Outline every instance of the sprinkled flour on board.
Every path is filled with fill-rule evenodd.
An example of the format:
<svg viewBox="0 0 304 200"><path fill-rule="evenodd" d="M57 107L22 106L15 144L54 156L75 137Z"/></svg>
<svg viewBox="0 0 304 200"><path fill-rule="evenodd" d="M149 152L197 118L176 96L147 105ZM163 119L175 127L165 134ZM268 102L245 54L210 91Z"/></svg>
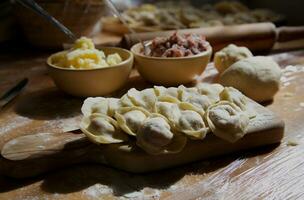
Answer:
<svg viewBox="0 0 304 200"><path fill-rule="evenodd" d="M16 129L25 125L30 121L30 119L26 117L18 116L10 116L10 118L5 121L8 122L4 125L0 126L0 137L3 133L4 134L11 131L11 130ZM1 125L1 120L0 123Z"/></svg>
<svg viewBox="0 0 304 200"><path fill-rule="evenodd" d="M104 195L109 195L113 193L113 189L108 186L100 184L96 184L92 186L91 186L83 191L83 195L84 195L89 198L95 199L99 198Z"/></svg>

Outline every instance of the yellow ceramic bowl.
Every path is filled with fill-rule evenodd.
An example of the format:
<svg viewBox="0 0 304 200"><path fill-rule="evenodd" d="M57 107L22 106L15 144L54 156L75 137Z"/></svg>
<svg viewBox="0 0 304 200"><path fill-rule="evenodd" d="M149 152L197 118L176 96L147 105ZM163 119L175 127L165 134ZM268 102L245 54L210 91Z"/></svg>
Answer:
<svg viewBox="0 0 304 200"><path fill-rule="evenodd" d="M105 68L91 69L71 69L58 67L52 64L53 57L63 52L56 53L50 56L47 60L47 65L49 69L49 72L55 83L58 88L69 94L76 96L84 97L95 96L100 96L112 93L122 87L128 79L130 73L132 69L134 58L133 54L129 51L124 49L111 47L105 47L100 49L107 55L110 54L117 53L123 58L123 62L117 65Z"/></svg>
<svg viewBox="0 0 304 200"><path fill-rule="evenodd" d="M187 57L171 58L154 57L146 56L141 53L142 46L139 42L131 48L132 53L134 53L135 59L135 65L138 71L144 79L155 84L162 85L172 86L177 85L188 83L194 80L198 76L202 74L210 60L212 52L212 48L209 44L206 51L196 55Z"/></svg>

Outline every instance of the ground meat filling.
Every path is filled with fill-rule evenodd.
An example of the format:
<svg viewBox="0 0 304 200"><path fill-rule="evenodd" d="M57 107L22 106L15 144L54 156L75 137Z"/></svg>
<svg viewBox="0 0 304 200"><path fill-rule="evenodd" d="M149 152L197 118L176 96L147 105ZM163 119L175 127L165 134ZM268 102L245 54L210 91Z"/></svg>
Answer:
<svg viewBox="0 0 304 200"><path fill-rule="evenodd" d="M154 57L185 57L199 54L200 53L206 51L208 45L209 45L204 36L200 35L192 34L187 34L183 35L175 33L168 38L160 37L154 39L149 47L150 51L148 55Z"/></svg>

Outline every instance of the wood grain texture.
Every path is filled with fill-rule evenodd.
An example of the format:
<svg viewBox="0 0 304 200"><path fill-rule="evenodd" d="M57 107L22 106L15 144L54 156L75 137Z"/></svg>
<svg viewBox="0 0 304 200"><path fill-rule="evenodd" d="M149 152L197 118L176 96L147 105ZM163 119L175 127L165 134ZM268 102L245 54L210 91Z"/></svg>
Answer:
<svg viewBox="0 0 304 200"><path fill-rule="evenodd" d="M304 185L304 160L303 156L304 150L303 124L304 116L304 50L273 55L283 69L282 88L273 101L268 103L267 107L285 120L285 136L281 145L254 150L193 163L172 169L140 175L131 174L101 165L90 164L67 167L52 173L32 179L16 180L5 177L0 177L0 199L66 199L70 200L81 199L186 199L304 199L303 191ZM79 110L82 100L66 96L57 90L47 75L44 66L45 56L20 56L14 57L1 55L0 68L0 93L18 80L26 76L30 77L30 84L22 94L0 114L0 149L8 141L18 136L42 132L54 132L67 131L66 124L72 129L76 126L79 120ZM151 86L133 72L127 87L113 95L123 94L130 87L135 86L139 89ZM209 65L207 69L199 81L216 81L217 74L213 66ZM295 146L287 145L288 141L295 141L299 144ZM48 102L60 102L60 104L49 104Z"/></svg>

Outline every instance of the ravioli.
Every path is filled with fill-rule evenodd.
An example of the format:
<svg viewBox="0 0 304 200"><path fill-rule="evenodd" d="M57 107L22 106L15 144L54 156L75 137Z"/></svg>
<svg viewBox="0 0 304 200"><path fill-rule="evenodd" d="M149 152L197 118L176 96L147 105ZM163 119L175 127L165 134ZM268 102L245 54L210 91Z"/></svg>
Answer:
<svg viewBox="0 0 304 200"><path fill-rule="evenodd" d="M127 135L125 134L120 130L116 121L110 117L100 114L92 114L92 115L84 117L81 122L80 127L82 131L92 142L100 144L104 144L121 143L127 141L128 139Z"/></svg>
<svg viewBox="0 0 304 200"><path fill-rule="evenodd" d="M237 106L235 104L228 101L221 101L209 107L207 111L205 116L209 126L212 131L217 137L221 138L230 142L236 142L236 141L244 136L246 132L246 129L249 123L249 117L247 113L243 111Z"/></svg>
<svg viewBox="0 0 304 200"><path fill-rule="evenodd" d="M138 130L147 117L149 117L150 113L144 109L139 107L124 107L116 111L115 116L115 117L120 128L128 134L134 136L137 134Z"/></svg>

